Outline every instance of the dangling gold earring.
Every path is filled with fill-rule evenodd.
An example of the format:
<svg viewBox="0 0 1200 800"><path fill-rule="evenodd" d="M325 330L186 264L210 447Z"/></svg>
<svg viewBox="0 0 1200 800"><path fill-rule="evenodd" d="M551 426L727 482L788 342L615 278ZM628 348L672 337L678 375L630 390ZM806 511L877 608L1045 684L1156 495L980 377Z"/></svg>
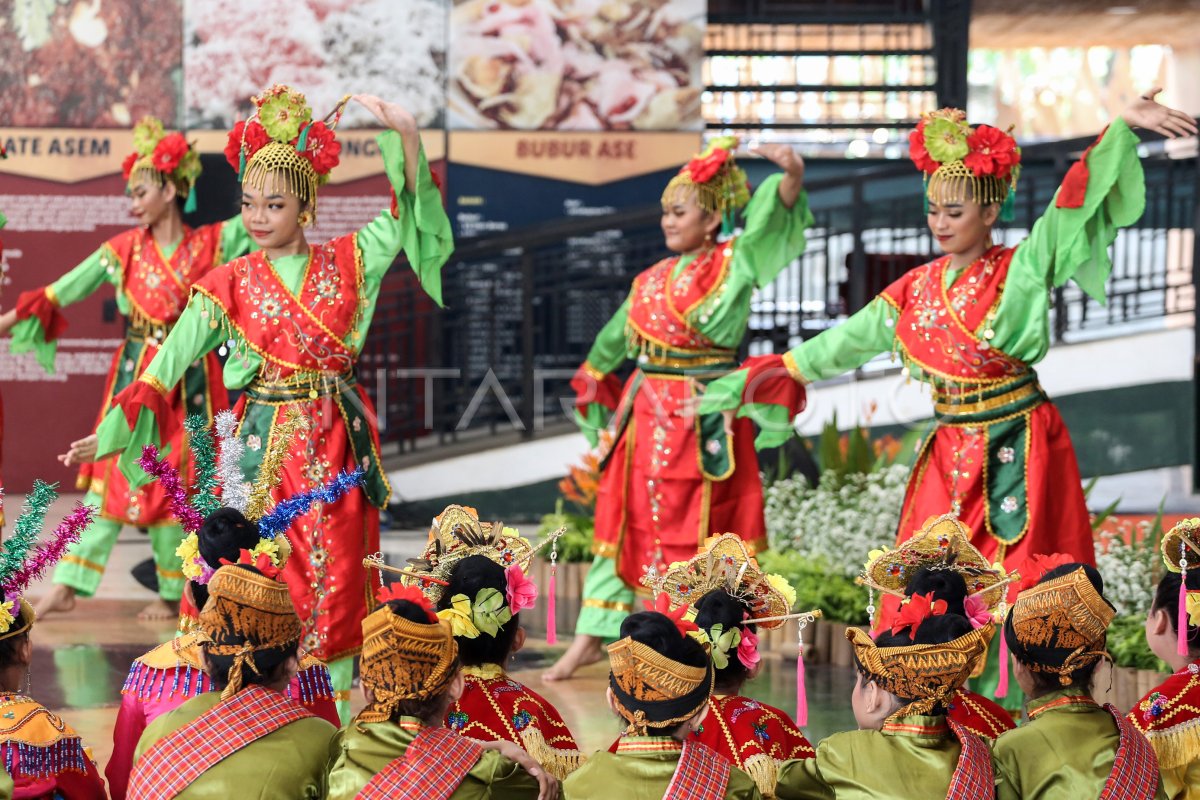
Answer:
<svg viewBox="0 0 1200 800"><path fill-rule="evenodd" d="M298 224L302 227L307 227L311 225L313 221L312 213L306 209L298 215Z"/></svg>

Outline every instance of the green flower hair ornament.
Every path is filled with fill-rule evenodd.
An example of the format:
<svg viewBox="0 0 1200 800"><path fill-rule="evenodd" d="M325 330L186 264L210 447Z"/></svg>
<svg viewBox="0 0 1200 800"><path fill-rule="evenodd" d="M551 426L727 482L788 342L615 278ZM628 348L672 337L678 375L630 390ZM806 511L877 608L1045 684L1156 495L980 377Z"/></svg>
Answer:
<svg viewBox="0 0 1200 800"><path fill-rule="evenodd" d="M477 638L481 633L486 633L494 638L498 636L501 628L513 618L506 596L495 588L485 588L479 592L473 601L464 594L457 594L452 597L450 607L438 612L438 617L450 623L453 635L472 639Z"/></svg>
<svg viewBox="0 0 1200 800"><path fill-rule="evenodd" d="M303 95L285 87L272 87L271 93L261 99L258 112L259 120L267 134L274 140L280 142L291 142L299 136L301 129L312 120L312 112Z"/></svg>
<svg viewBox="0 0 1200 800"><path fill-rule="evenodd" d="M969 151L967 138L971 130L964 120L958 120L944 117L930 118L924 128L925 147L930 157L941 163L963 159Z"/></svg>
<svg viewBox="0 0 1200 800"><path fill-rule="evenodd" d="M726 669L729 664L729 654L736 651L741 642L741 631L736 626L725 631L722 624L718 623L710 628L705 632L708 640L711 645L711 659L715 669Z"/></svg>

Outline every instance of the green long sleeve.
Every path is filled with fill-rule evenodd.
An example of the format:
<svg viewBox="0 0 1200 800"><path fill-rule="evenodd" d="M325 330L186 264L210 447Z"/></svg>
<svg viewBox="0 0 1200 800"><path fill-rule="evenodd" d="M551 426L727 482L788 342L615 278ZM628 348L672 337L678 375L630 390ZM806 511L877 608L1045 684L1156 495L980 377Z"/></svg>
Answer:
<svg viewBox="0 0 1200 800"><path fill-rule="evenodd" d="M777 174L768 177L756 191L746 209L744 230L735 241L729 272L721 289L712 293L708 300L691 314L689 323L721 348L737 348L745 334L751 310L751 296L755 290L769 285L785 267L801 255L806 248L806 232L814 220L808 206L807 194L802 191L791 209L785 206L777 193L783 175Z"/></svg>
<svg viewBox="0 0 1200 800"><path fill-rule="evenodd" d="M387 174L396 196L398 217L393 217L389 211L384 211L359 231L358 242L362 253L365 279L375 283L375 290L367 293L372 297L377 294L378 285L400 251L404 251L423 288L438 305L442 303L440 270L453 250L453 238L449 220L445 212L440 191L433 179L422 146L419 150L416 187L405 186L405 156L402 137L396 131L386 131L377 137Z"/></svg>
<svg viewBox="0 0 1200 800"><path fill-rule="evenodd" d="M78 302L88 297L106 282L119 287L123 269L110 248L106 243L46 288L47 296L61 308ZM54 373L58 341L46 341L41 322L36 316L31 316L16 323L12 329L10 351L15 354L33 351L39 364L50 374ZM128 313L128 302L121 291L117 291L118 306L122 313Z"/></svg>
<svg viewBox="0 0 1200 800"><path fill-rule="evenodd" d="M877 296L865 307L843 322L802 343L789 351L799 369L808 382L823 380L860 367L880 353L890 350L893 343L897 313L895 307Z"/></svg>
<svg viewBox="0 0 1200 800"><path fill-rule="evenodd" d="M214 266L220 265L257 249L245 226L240 213L220 223L220 246Z"/></svg>
<svg viewBox="0 0 1200 800"><path fill-rule="evenodd" d="M1087 294L1104 304L1106 283L1112 267L1108 249L1116 237L1118 228L1134 223L1145 210L1144 175L1137 153L1138 136L1118 117L1086 157L1089 177L1083 205L1079 208L1058 208L1053 199L1026 239L1015 249L993 328L996 334L992 344L1007 354L1027 363L1036 363L1044 357L1050 345L1049 318L1050 289L1074 280Z"/></svg>
<svg viewBox="0 0 1200 800"><path fill-rule="evenodd" d="M625 331L631 301L627 298L597 334L587 356L587 364L600 373L609 374L618 368L628 357L626 335Z"/></svg>

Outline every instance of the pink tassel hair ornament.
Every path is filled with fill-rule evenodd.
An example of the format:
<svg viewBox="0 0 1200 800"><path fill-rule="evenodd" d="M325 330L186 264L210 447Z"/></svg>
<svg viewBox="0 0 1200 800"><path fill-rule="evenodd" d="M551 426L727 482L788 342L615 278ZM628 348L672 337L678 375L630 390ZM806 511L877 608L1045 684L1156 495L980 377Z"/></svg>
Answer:
<svg viewBox="0 0 1200 800"><path fill-rule="evenodd" d="M807 726L808 708L805 674L805 668L803 654L804 649L803 636L803 630L807 623L804 619L797 620L798 628L798 639L796 673L796 714L795 721L798 727L803 727Z"/></svg>

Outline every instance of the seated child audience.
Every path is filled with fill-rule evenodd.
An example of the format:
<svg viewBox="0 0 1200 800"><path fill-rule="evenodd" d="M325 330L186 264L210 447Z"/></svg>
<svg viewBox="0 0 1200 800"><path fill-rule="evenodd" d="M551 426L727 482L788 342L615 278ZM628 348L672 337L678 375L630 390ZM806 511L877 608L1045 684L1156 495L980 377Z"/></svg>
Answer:
<svg viewBox="0 0 1200 800"><path fill-rule="evenodd" d="M609 647L611 669L607 693L610 707L627 725L613 752L597 752L563 782L563 796L569 800L689 798L727 798L731 800L751 800L762 796L750 776L692 737L707 713L715 676L707 648L686 633L698 628L682 618L686 609L681 607L671 617L651 611L632 614L620 625L622 638Z"/></svg>
<svg viewBox="0 0 1200 800"><path fill-rule="evenodd" d="M360 675L367 706L334 738L330 750L328 800L422 797L430 800L547 799L557 796L558 783L512 742L480 743L452 732L442 725L449 706L462 695L464 682L457 646L448 623L438 620L426 597L414 587L394 588L386 593L387 602L363 621L364 645Z"/></svg>
<svg viewBox="0 0 1200 800"><path fill-rule="evenodd" d="M133 798L200 800L204 798L251 797L262 800L324 797L327 753L336 728L285 694L300 666L298 643L302 629L286 585L278 580L279 570L262 554L255 565L241 563L220 567L208 584L208 598L200 614L199 627L206 639L201 651L206 674L217 691L204 692L150 722L137 745L128 793ZM243 559L249 561L250 551L243 551Z"/></svg>
<svg viewBox="0 0 1200 800"><path fill-rule="evenodd" d="M1155 752L1144 736L1113 706L1100 706L1093 698L1090 689L1097 664L1106 656L1106 632L1116 612L1103 594L1103 581L1094 567L1070 562L1056 567L1042 575L1024 575L1022 580L1035 584L1019 593L1004 625L1004 636L1013 661L1013 675L1028 697L1026 721L1019 727L1000 736L993 747L997 766L997 797L1001 800L1042 800L1093 797L1164 798Z"/></svg>

